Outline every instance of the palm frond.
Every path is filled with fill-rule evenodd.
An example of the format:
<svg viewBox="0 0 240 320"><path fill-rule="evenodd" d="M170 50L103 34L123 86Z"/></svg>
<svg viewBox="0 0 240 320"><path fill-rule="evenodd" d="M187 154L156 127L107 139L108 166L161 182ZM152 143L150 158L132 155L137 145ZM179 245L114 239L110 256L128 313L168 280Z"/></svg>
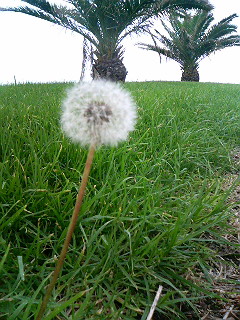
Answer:
<svg viewBox="0 0 240 320"><path fill-rule="evenodd" d="M236 46L240 46L240 36L238 35L233 35L228 37L224 39L223 38L220 42L216 42L216 46L217 50L219 50L223 49L227 47Z"/></svg>
<svg viewBox="0 0 240 320"><path fill-rule="evenodd" d="M211 27L206 34L207 37L209 38L218 39L225 36L235 32L237 32L237 26L229 23L238 16L236 14L232 14Z"/></svg>
<svg viewBox="0 0 240 320"><path fill-rule="evenodd" d="M209 27L212 22L213 22L214 18L212 13L206 12L204 11L199 14L200 15L193 16L193 22L192 22L194 27L193 36L194 39L201 39L204 35L206 31Z"/></svg>
<svg viewBox="0 0 240 320"><path fill-rule="evenodd" d="M157 6L160 13L164 11L168 11L168 13L170 13L174 11L172 10L185 9L197 9L209 11L213 9L213 6L206 0L195 0L191 1L187 0L162 0L160 1L155 1L157 2L156 5Z"/></svg>
<svg viewBox="0 0 240 320"><path fill-rule="evenodd" d="M218 24L226 24L230 23L233 19L237 18L239 16L237 14L234 14L230 15L227 17L221 20L220 20Z"/></svg>
<svg viewBox="0 0 240 320"><path fill-rule="evenodd" d="M149 44L139 43L137 44L139 45L141 49L157 52L161 57L162 55L168 58L170 58L174 60L175 60L176 57L174 56L172 56L172 54L171 50L169 50L165 48Z"/></svg>

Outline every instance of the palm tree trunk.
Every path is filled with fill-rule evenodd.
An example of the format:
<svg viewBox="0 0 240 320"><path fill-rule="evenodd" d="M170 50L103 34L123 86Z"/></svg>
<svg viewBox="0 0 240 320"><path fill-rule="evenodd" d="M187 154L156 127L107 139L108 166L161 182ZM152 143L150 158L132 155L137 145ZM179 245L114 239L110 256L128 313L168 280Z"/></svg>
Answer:
<svg viewBox="0 0 240 320"><path fill-rule="evenodd" d="M92 72L93 79L100 78L109 80L114 81L120 81L125 82L126 77L127 73L126 67L124 65L121 59L117 58L108 58L100 57L94 62Z"/></svg>
<svg viewBox="0 0 240 320"><path fill-rule="evenodd" d="M187 66L189 67L184 67L183 70L182 74L181 81L192 81L199 82L199 73L196 67L191 67Z"/></svg>

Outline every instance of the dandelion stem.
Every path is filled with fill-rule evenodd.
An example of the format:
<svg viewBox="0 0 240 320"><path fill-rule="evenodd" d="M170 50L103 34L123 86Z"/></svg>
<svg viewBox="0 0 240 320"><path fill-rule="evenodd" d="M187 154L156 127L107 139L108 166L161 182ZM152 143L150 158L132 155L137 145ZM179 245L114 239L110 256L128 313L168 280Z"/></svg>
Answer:
<svg viewBox="0 0 240 320"><path fill-rule="evenodd" d="M86 188L89 175L91 168L92 163L95 150L95 145L91 145L88 154L83 174L82 180L77 197L73 214L70 222L65 240L58 260L50 282L49 286L48 286L44 297L38 314L36 320L41 320L45 312L49 299L63 265L73 233L78 219L79 213L82 203Z"/></svg>

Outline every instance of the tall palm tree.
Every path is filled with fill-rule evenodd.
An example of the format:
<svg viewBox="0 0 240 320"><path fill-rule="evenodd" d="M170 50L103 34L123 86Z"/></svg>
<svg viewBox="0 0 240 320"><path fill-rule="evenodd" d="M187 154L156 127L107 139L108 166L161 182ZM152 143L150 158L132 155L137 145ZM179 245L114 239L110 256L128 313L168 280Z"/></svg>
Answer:
<svg viewBox="0 0 240 320"><path fill-rule="evenodd" d="M237 33L237 26L230 23L237 15L233 14L223 19L219 22L211 26L214 19L213 14L210 12L199 10L193 14L183 11L179 11L178 14L174 13L169 15L170 28L162 21L163 26L169 36L161 35L159 31L155 30L156 34L150 33L154 44L148 44L140 43L141 48L157 52L161 57L162 55L174 60L180 64L182 71L181 81L199 81L199 74L198 70L200 61L214 52L231 46L240 46L240 36L232 33Z"/></svg>
<svg viewBox="0 0 240 320"><path fill-rule="evenodd" d="M141 32L147 27L149 20L152 16L167 12L169 10L176 8L200 8L208 10L213 9L207 0L64 0L66 5L59 5L53 4L46 0L22 0L23 6L0 8L0 11L11 11L23 13L43 19L67 28L80 34L91 43L94 48L93 77L99 76L108 79L125 81L127 71L122 61L124 50L122 44L122 40L127 36L135 32Z"/></svg>

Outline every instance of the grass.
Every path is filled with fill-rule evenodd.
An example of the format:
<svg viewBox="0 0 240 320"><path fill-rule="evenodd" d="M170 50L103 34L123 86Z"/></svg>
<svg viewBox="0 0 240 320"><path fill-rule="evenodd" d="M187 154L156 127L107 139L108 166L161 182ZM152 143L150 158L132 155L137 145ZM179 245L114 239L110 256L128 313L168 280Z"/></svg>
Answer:
<svg viewBox="0 0 240 320"><path fill-rule="evenodd" d="M160 283L164 289L155 314L156 319L186 319L190 308L194 314L191 319L199 319L198 300L207 297L218 298L211 290L212 283L210 271L212 260L217 260L217 246L234 246L238 244L228 242L222 235L235 231L229 229L228 221L232 216L226 200L230 191L224 191L221 187L224 175L235 169L229 153L240 143L239 85L196 83L147 82L125 84L138 103L138 125L128 141L117 148L101 148L96 154L79 222L59 281L54 291L45 320L56 319L127 319L146 319L156 292ZM64 137L59 126L60 106L66 90L72 84L25 84L0 87L0 120L1 124L0 139L0 185L1 189L0 248L2 259L0 263L0 319L34 319L57 257L61 249L72 212L87 152ZM204 273L205 281L197 281L197 273Z"/></svg>

